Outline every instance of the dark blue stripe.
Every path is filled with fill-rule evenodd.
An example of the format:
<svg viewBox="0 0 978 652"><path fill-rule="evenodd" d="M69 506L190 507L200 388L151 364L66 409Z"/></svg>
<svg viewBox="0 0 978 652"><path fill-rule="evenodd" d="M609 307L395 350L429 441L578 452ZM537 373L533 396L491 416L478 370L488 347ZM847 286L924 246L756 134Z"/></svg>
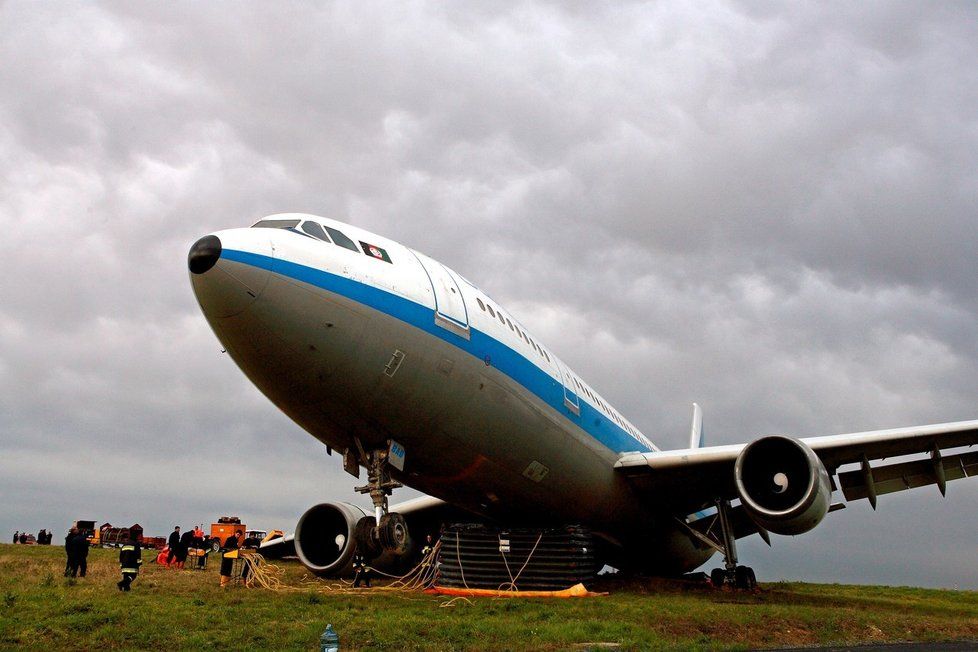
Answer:
<svg viewBox="0 0 978 652"><path fill-rule="evenodd" d="M580 417L564 406L564 386L515 350L485 333L470 326L470 339L466 339L435 324L433 309L375 287L324 271L254 253L225 249L221 255L225 259L268 270L340 295L389 315L453 345L480 360L490 359L492 365L546 403L573 424L616 453L631 451L651 451L646 445L633 437L604 414L580 399Z"/></svg>

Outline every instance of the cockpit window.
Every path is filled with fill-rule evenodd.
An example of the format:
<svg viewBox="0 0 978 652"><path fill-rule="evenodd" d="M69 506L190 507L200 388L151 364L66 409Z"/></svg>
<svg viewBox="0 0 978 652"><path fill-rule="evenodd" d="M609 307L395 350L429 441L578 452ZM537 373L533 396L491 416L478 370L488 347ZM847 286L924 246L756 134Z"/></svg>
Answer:
<svg viewBox="0 0 978 652"><path fill-rule="evenodd" d="M324 231L322 226L315 222L305 221L301 227L302 231L318 239L331 242Z"/></svg>
<svg viewBox="0 0 978 652"><path fill-rule="evenodd" d="M275 219L271 219L267 220L262 220L253 225L251 228L268 228L289 229L294 228L299 225L300 220L294 219L283 220Z"/></svg>
<svg viewBox="0 0 978 652"><path fill-rule="evenodd" d="M329 234L335 244L353 251L360 253L359 249L353 241L341 232L326 225L325 229Z"/></svg>

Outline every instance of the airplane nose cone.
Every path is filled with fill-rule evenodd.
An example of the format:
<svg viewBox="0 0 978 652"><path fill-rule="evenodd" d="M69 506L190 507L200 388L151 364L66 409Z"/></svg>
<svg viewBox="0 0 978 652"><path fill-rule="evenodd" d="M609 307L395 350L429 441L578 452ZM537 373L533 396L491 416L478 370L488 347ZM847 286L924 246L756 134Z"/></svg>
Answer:
<svg viewBox="0 0 978 652"><path fill-rule="evenodd" d="M188 264L190 271L194 274L202 274L213 268L221 256L222 248L221 240L215 235L208 235L198 240L191 248L188 257Z"/></svg>
<svg viewBox="0 0 978 652"><path fill-rule="evenodd" d="M224 319L242 314L258 300L268 282L270 275L267 265L263 266L260 261L270 261L275 253L267 236L252 229L232 229L202 237L191 246L188 256L189 278L198 302L208 319Z"/></svg>

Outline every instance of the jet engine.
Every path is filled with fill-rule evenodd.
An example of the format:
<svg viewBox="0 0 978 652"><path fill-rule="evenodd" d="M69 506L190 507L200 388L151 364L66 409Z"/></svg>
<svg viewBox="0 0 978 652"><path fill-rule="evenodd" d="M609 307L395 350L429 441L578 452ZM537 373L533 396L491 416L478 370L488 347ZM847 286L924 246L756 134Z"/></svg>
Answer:
<svg viewBox="0 0 978 652"><path fill-rule="evenodd" d="M799 440L785 436L773 435L758 439L746 446L737 458L734 469L736 488L746 512L757 525L769 531L784 535L797 535L811 530L821 521L828 511L831 499L831 483L827 470L811 448Z"/></svg>
<svg viewBox="0 0 978 652"><path fill-rule="evenodd" d="M310 508L301 516L296 526L294 536L295 552L301 562L310 570L320 576L334 576L350 571L355 550L355 529L358 521L368 514L360 507L346 503L321 503Z"/></svg>

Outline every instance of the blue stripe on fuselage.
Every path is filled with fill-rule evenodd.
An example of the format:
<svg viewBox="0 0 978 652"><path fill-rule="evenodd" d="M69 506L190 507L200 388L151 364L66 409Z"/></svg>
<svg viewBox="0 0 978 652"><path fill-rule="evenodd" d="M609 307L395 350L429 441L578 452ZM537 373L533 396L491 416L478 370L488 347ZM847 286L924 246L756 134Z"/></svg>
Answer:
<svg viewBox="0 0 978 652"><path fill-rule="evenodd" d="M370 285L327 272L288 261L249 252L225 249L221 254L225 259L267 270L337 294L394 317L449 343L481 360L488 356L493 366L542 400L573 424L616 453L652 450L633 437L609 418L583 400L579 400L581 415L574 415L564 404L564 389L562 384L519 353L489 335L470 326L470 339L466 339L435 324L433 310L415 302Z"/></svg>

